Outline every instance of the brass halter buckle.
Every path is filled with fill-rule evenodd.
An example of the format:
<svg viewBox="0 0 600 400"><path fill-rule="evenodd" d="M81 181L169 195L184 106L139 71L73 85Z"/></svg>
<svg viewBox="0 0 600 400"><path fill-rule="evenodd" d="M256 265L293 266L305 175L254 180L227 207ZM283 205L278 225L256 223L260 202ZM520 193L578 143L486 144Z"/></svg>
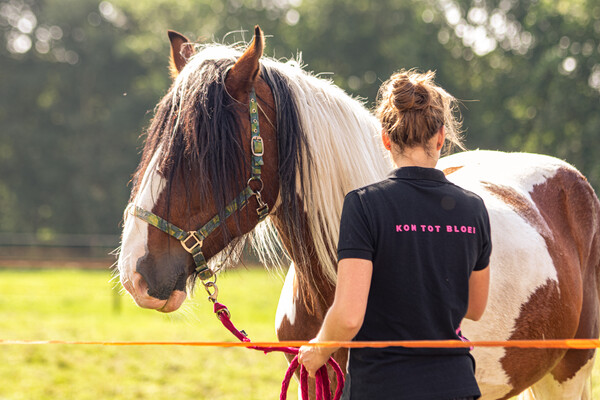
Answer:
<svg viewBox="0 0 600 400"><path fill-rule="evenodd" d="M184 239L180 241L181 244L186 251L192 254L193 254L195 249L199 247L201 248L204 241L197 237L195 232L191 231L189 233L188 231L188 236ZM190 238L192 238L196 241L190 246L189 247L187 243Z"/></svg>
<svg viewBox="0 0 600 400"><path fill-rule="evenodd" d="M253 136L251 139L251 150L253 155L257 157L262 157L264 154L263 140L261 136Z"/></svg>

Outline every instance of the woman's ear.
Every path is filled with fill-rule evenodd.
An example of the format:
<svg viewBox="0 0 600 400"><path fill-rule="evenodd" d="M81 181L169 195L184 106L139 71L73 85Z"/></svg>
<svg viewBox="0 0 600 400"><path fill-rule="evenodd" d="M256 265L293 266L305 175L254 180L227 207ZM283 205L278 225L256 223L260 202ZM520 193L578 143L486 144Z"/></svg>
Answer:
<svg viewBox="0 0 600 400"><path fill-rule="evenodd" d="M436 151L440 151L442 148L445 142L445 128L443 124L442 127L438 130L437 134Z"/></svg>
<svg viewBox="0 0 600 400"><path fill-rule="evenodd" d="M390 139L388 133L384 130L383 129L381 135L383 144L386 150L392 151L391 150L391 144Z"/></svg>

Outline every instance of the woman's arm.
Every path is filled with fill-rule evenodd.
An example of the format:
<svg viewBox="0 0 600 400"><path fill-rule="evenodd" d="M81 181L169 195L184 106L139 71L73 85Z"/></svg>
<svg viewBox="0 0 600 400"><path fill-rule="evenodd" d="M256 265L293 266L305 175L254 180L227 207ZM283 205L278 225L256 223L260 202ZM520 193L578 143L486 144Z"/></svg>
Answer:
<svg viewBox="0 0 600 400"><path fill-rule="evenodd" d="M349 258L340 260L338 264L337 283L334 301L326 315L319 333L311 342L340 341L348 341L354 338L362 325L364 318L371 281L373 264L371 260ZM306 368L310 376L314 377L317 370L326 363L329 357L337 348L302 346L299 353L299 360Z"/></svg>
<svg viewBox="0 0 600 400"><path fill-rule="evenodd" d="M482 270L472 272L469 281L469 300L468 309L465 318L477 321L480 319L483 314L487 304L489 289L490 267L488 266Z"/></svg>

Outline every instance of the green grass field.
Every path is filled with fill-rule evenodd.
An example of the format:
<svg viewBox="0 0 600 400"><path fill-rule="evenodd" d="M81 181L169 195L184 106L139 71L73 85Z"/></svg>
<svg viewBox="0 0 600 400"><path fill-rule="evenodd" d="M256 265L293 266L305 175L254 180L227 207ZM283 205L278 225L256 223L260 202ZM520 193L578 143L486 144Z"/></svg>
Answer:
<svg viewBox="0 0 600 400"><path fill-rule="evenodd" d="M88 345L0 345L0 400L97 399L228 399L277 399L287 364L283 356L236 348L231 349L170 346L129 346L123 347ZM211 306L202 290L178 312L166 315L138 308L128 296L116 294L108 271L56 270L0 270L0 339L104 341L236 341L214 317ZM275 341L274 318L278 297L283 281L281 276L258 269L243 269L223 274L219 279L220 300L230 308L234 322L256 341ZM596 362L593 379L594 399L600 399L600 363ZM288 398L297 399L297 385L293 381Z"/></svg>
<svg viewBox="0 0 600 400"><path fill-rule="evenodd" d="M85 345L1 345L0 350L0 400L33 399L220 399L277 399L287 364L282 354L265 355L261 352L239 348L230 349L171 346L130 346L124 347ZM0 270L0 339L112 341L236 341L231 334L223 328L212 313L212 306L206 299L203 289L178 312L166 315L137 307L128 296L115 294L109 272L70 270ZM275 341L274 319L278 296L283 282L282 277L256 268L223 274L219 280L220 300L230 308L234 322L256 341ZM294 382L290 388L290 398L296 398L296 387Z"/></svg>

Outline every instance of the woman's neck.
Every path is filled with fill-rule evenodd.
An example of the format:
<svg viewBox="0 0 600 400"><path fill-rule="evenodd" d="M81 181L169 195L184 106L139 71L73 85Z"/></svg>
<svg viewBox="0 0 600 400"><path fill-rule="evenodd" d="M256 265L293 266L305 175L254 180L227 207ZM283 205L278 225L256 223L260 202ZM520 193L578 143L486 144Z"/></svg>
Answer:
<svg viewBox="0 0 600 400"><path fill-rule="evenodd" d="M422 147L406 148L401 154L400 152L392 151L392 158L397 168L413 166L428 168L435 168L436 165L439 158L439 152L434 152L433 154L429 153Z"/></svg>

